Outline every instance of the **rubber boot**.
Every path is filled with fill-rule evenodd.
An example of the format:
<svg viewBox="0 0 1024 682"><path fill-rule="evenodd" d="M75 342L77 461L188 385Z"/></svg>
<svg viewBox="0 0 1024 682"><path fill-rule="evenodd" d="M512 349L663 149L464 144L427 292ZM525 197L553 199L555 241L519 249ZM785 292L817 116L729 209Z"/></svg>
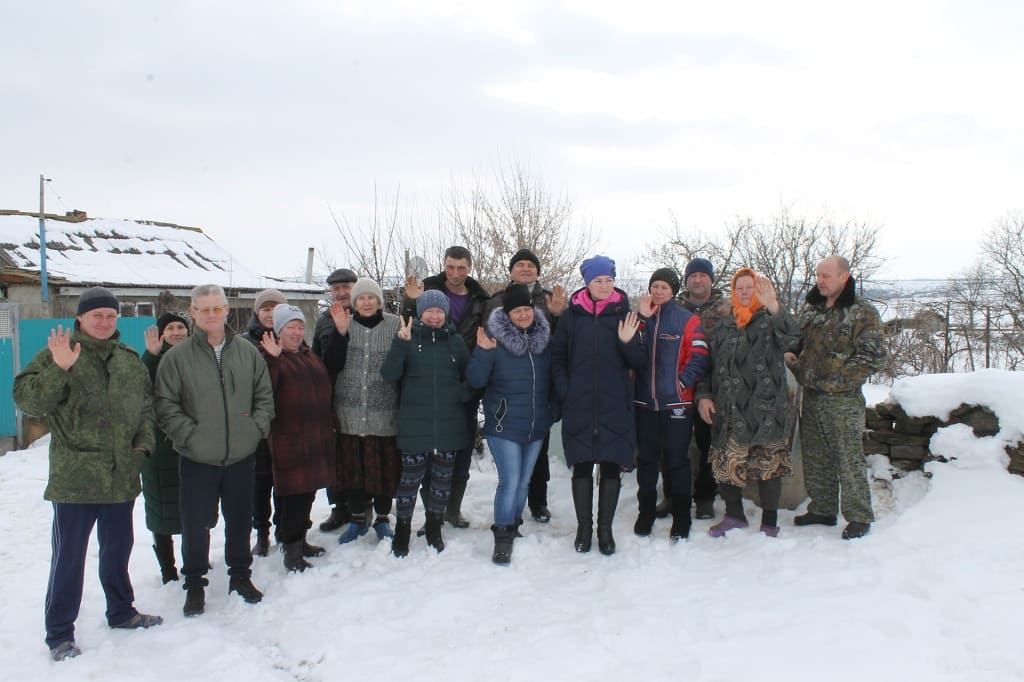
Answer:
<svg viewBox="0 0 1024 682"><path fill-rule="evenodd" d="M588 553L591 549L593 530L593 478L577 478L573 477L572 482L572 492L578 526L574 544L575 550L580 553Z"/></svg>
<svg viewBox="0 0 1024 682"><path fill-rule="evenodd" d="M175 565L175 561L173 539L171 535L153 533L154 543L153 548L157 558L160 569L163 584L180 579Z"/></svg>
<svg viewBox="0 0 1024 682"><path fill-rule="evenodd" d="M605 555L613 555L616 548L612 532L612 525L620 493L621 484L619 478L603 478L599 481L597 527L599 551Z"/></svg>
<svg viewBox="0 0 1024 682"><path fill-rule="evenodd" d="M427 512L426 516L425 533L428 545L435 548L439 554L445 547L442 535L443 514L439 513Z"/></svg>
<svg viewBox="0 0 1024 682"><path fill-rule="evenodd" d="M691 500L690 496L673 496L671 499L673 520L670 531L670 539L674 542L688 538L692 523L690 514Z"/></svg>
<svg viewBox="0 0 1024 682"><path fill-rule="evenodd" d="M634 525L634 533L639 536L644 537L650 535L655 521L657 493L656 491L648 491L638 490L637 496L638 502L638 514L637 519Z"/></svg>
<svg viewBox="0 0 1024 682"><path fill-rule="evenodd" d="M268 555L270 543L269 529L259 529L257 532L257 538L255 543L252 548L251 552L253 556L265 557Z"/></svg>
<svg viewBox="0 0 1024 682"><path fill-rule="evenodd" d="M411 532L411 520L398 518L392 539L392 554L396 557L403 557L408 556Z"/></svg>
<svg viewBox="0 0 1024 682"><path fill-rule="evenodd" d="M452 481L450 494L444 516L444 520L456 528L468 528L470 524L461 514L461 506L467 486L467 481Z"/></svg>
<svg viewBox="0 0 1024 682"><path fill-rule="evenodd" d="M287 571L292 572L302 572L313 565L306 561L303 555L303 541L292 542L283 544L284 552L284 565Z"/></svg>
<svg viewBox="0 0 1024 682"><path fill-rule="evenodd" d="M501 565L506 565L510 563L511 559L515 535L515 526L492 526L491 529L494 535L494 549L492 555L492 562Z"/></svg>
<svg viewBox="0 0 1024 682"><path fill-rule="evenodd" d="M354 514L347 528L338 536L338 544L347 544L368 533L368 528L365 515L361 514Z"/></svg>

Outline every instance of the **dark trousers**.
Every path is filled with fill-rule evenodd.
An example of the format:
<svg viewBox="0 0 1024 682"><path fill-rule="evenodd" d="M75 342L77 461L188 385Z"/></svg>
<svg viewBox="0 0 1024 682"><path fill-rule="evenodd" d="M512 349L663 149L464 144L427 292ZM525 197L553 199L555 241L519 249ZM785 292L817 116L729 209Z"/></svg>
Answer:
<svg viewBox="0 0 1024 682"><path fill-rule="evenodd" d="M181 457L179 466L180 488L179 492L182 529L183 574L187 583L205 583L205 575L209 569L210 529L216 525L218 502L224 518L225 528L225 560L230 576L244 578L251 577L252 556L249 545L252 516L254 473L254 456L228 466L207 465Z"/></svg>
<svg viewBox="0 0 1024 682"><path fill-rule="evenodd" d="M402 451L402 470L398 489L396 494L397 518L401 520L410 520L413 515L417 495L422 484L427 491L424 500L427 512L441 514L446 510L451 487L453 466L456 458L456 452L427 452L413 453Z"/></svg>
<svg viewBox="0 0 1024 682"><path fill-rule="evenodd" d="M279 514L281 502L278 495L273 494L273 469L267 440L263 439L260 443L255 454L255 464L253 498L253 507L252 528L256 530L269 530L272 523L276 528L279 523ZM271 502L273 499L273 515Z"/></svg>
<svg viewBox="0 0 1024 682"><path fill-rule="evenodd" d="M51 649L66 641L74 641L75 623L78 617L83 593L86 555L92 528L96 525L99 548L99 577L106 599L106 617L109 625L117 625L132 618L137 612L133 606L134 596L128 570L129 560L134 541L133 518L134 499L123 503L93 504L53 503L52 554L45 605L46 643Z"/></svg>
<svg viewBox="0 0 1024 682"><path fill-rule="evenodd" d="M600 479L613 479L618 480L621 476L621 466L612 462L599 462ZM572 468L572 478L593 479L593 475L595 462L582 462L575 464Z"/></svg>
<svg viewBox="0 0 1024 682"><path fill-rule="evenodd" d="M714 499L717 488L709 458L711 439L711 425L695 414L693 420L693 438L699 453L695 474L694 489L694 499L710 501Z"/></svg>
<svg viewBox="0 0 1024 682"><path fill-rule="evenodd" d="M691 407L654 411L638 407L635 412L636 417L638 453L637 462L637 479L639 492L656 492L659 472L659 462L664 457L670 497L690 497L691 467L688 452L694 412Z"/></svg>
<svg viewBox="0 0 1024 682"><path fill-rule="evenodd" d="M276 527L282 543L289 544L304 540L307 531L311 526L310 514L316 492L288 495L278 496L278 514L279 518Z"/></svg>
<svg viewBox="0 0 1024 682"><path fill-rule="evenodd" d="M365 491L361 489L350 489L345 491L349 512L354 516L357 514L365 514L368 506L372 503L374 512L377 517L387 517L390 513L392 509L392 498L382 495L371 496Z"/></svg>
<svg viewBox="0 0 1024 682"><path fill-rule="evenodd" d="M532 509L538 509L547 506L547 485L550 480L550 465L548 457L550 437L550 431L545 436L530 479L528 493L528 506Z"/></svg>

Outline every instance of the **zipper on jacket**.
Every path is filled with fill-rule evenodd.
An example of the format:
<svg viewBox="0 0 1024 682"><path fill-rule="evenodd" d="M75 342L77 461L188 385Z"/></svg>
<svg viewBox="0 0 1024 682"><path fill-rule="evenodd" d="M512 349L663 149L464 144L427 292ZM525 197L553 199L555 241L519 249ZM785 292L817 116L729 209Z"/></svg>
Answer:
<svg viewBox="0 0 1024 682"><path fill-rule="evenodd" d="M537 409L536 400L537 379L533 353L527 344L527 354L530 360L532 381L531 390L531 422L529 434L529 441L532 442L533 440ZM523 336L529 345L529 336L524 329Z"/></svg>
<svg viewBox="0 0 1024 682"><path fill-rule="evenodd" d="M596 449L599 433L599 403L598 380L598 345L599 317L595 303L594 321L593 348L592 364L593 368L594 413L594 417L592 435L594 439L594 446ZM596 452L593 453L596 459Z"/></svg>
<svg viewBox="0 0 1024 682"><path fill-rule="evenodd" d="M657 362L656 358L657 344L657 339L659 338L661 306L660 305L656 315L654 333L649 335L649 342L651 346L650 370L651 390L651 397L654 411L659 411L660 407L657 396L656 373Z"/></svg>
<svg viewBox="0 0 1024 682"><path fill-rule="evenodd" d="M224 357L227 350L230 339L226 338L222 348L220 361L218 362L215 349L210 345L210 348L214 355L214 359L217 366L220 385L225 422L225 451L222 465L226 466L230 455L230 430L229 411L223 369Z"/></svg>

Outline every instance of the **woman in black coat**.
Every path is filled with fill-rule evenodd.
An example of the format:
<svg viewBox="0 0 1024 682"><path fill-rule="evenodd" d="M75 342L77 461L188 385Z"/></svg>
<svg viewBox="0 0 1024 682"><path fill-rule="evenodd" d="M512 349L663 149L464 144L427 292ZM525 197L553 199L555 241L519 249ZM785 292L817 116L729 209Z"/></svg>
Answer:
<svg viewBox="0 0 1024 682"><path fill-rule="evenodd" d="M647 355L642 336L636 333L639 325L636 313L630 312L627 294L614 286L615 262L604 256L595 256L584 261L580 268L586 287L572 294L568 308L560 319L552 345L552 375L556 394L562 405L562 436L567 465L573 469L572 488L578 523L575 547L578 552L590 551L593 531L593 471L595 462L601 464L598 499L598 548L605 555L614 553L615 545L611 528L620 490L620 472L634 468L635 430L631 371L646 367Z"/></svg>

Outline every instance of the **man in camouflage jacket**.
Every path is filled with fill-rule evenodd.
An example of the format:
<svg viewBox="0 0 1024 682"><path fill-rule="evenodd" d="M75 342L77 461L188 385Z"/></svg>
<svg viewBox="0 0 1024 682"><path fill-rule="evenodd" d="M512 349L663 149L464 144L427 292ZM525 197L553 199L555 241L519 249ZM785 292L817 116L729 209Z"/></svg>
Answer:
<svg viewBox="0 0 1024 682"><path fill-rule="evenodd" d="M134 541L132 517L134 502L141 490L140 473L143 460L156 447L150 376L134 350L119 341L117 326L119 303L109 290L95 286L80 295L73 332L59 326L51 332L47 348L40 351L16 378L13 392L17 407L30 416L46 416L51 433L48 482L43 497L53 504L52 555L45 606L46 642L55 661L79 655L74 635L83 592L86 554L93 525L98 526L99 572L106 599L106 619L111 628L147 628L163 621L157 616L141 614L133 607L134 596L127 567Z"/></svg>
<svg viewBox="0 0 1024 682"><path fill-rule="evenodd" d="M800 316L801 339L786 356L787 364L804 389L800 427L806 488L811 499L807 513L794 519L797 525L836 525L841 496L841 511L848 524L843 533L844 540L860 537L867 533L874 519L862 443L865 403L861 388L868 376L882 368L886 357L882 336L882 324L877 309L855 295L855 283L846 258L831 256L818 263L817 284L807 295L807 303Z"/></svg>

